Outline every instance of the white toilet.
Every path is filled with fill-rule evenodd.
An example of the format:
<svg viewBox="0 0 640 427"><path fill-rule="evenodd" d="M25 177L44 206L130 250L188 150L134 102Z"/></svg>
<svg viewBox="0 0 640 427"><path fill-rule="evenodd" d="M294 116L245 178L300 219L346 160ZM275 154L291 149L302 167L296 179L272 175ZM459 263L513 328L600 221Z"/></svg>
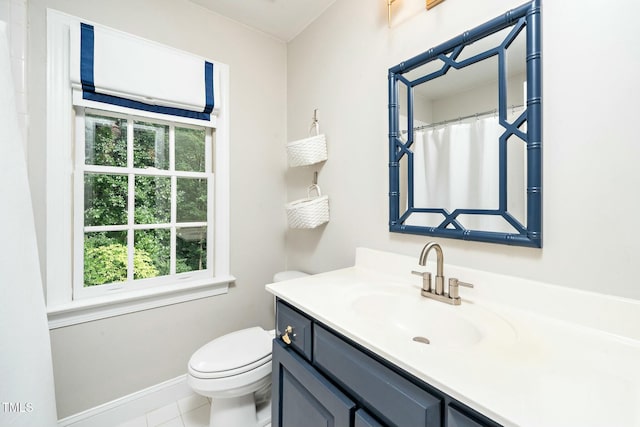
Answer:
<svg viewBox="0 0 640 427"><path fill-rule="evenodd" d="M215 339L197 350L192 356L189 362L187 380L191 388L199 394L212 398L210 418L210 427L263 427L270 424L271 414L270 388L271 384L271 354L274 331L266 331L258 326L236 331ZM303 277L308 274L297 271L283 271L275 274L273 280L276 282Z"/></svg>

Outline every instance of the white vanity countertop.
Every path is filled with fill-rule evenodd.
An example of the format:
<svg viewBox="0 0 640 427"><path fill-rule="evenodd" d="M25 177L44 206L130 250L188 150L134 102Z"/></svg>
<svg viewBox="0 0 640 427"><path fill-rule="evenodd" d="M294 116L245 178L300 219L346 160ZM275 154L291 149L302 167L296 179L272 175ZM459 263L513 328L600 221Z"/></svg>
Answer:
<svg viewBox="0 0 640 427"><path fill-rule="evenodd" d="M419 268L415 258L367 249L358 248L354 267L267 285L268 291L403 369L507 427L640 427L640 301L574 290L445 264L445 278L455 277L475 285L475 289L461 288L462 306L452 306L420 296L421 278L410 274ZM412 341L416 329L432 341L429 345ZM431 258L426 269L436 273Z"/></svg>

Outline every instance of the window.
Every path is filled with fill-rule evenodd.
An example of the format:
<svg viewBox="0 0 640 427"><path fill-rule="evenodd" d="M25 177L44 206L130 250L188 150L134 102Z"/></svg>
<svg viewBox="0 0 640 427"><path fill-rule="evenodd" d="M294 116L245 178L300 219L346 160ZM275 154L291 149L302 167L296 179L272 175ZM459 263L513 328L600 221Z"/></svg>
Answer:
<svg viewBox="0 0 640 427"><path fill-rule="evenodd" d="M146 288L166 284L176 280L202 279L213 276L212 267L213 245L207 243L212 242L213 198L213 175L211 158L214 130L169 122L151 121L145 118L81 108L77 114L77 143L75 183L75 244L74 299L103 294L107 292Z"/></svg>
<svg viewBox="0 0 640 427"><path fill-rule="evenodd" d="M140 50L171 58L166 69L174 78L158 72L147 77L162 91L155 101L169 104L169 108L138 109L136 101L125 105L84 99L84 86L75 86L81 62L79 40L82 20L50 9L47 13L46 182L45 292L50 329L226 293L234 279L229 270L229 69L226 65L94 24L95 50L111 49L114 69L123 69L122 61L141 59ZM116 95L125 98L138 92L130 93L131 81L126 82L128 71L110 82L128 83ZM89 64L95 73L92 78L95 83L104 83L103 62ZM188 108L207 114L175 114ZM109 33L127 46L110 43ZM180 100L162 95L169 92L180 95ZM186 104L181 101L186 92L191 98ZM137 100L149 100L146 94Z"/></svg>

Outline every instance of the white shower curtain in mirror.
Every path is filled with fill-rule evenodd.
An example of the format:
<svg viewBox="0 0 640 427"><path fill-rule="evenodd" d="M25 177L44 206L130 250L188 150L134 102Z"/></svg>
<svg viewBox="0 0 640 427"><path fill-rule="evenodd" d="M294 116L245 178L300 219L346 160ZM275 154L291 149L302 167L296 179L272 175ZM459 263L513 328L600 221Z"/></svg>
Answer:
<svg viewBox="0 0 640 427"><path fill-rule="evenodd" d="M499 202L498 140L504 129L499 125L496 116L472 121L468 123L458 123L416 131L412 148L414 153L414 207L444 208L450 211L463 208L476 209L497 209ZM491 218L487 216L467 215L459 218L466 229L494 229L497 218ZM406 225L436 226L443 220L443 216L414 214L406 221Z"/></svg>

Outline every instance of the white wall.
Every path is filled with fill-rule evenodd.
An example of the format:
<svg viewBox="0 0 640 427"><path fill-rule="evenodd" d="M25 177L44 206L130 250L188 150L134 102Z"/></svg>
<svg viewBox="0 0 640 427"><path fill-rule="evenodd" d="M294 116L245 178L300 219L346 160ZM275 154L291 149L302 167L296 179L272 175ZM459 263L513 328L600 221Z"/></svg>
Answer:
<svg viewBox="0 0 640 427"><path fill-rule="evenodd" d="M185 373L188 359L195 350L210 339L233 330L254 325L273 328L273 306L271 297L264 290L264 284L271 282L272 275L285 267L284 240L285 219L282 206L285 202L284 153L286 126L286 44L206 10L185 0L114 0L107 2L95 0L29 0L29 70L30 92L29 166L41 260L45 269L45 168L46 26L46 7L55 9L228 64L230 68L231 142L231 273L238 278L228 294L54 330L51 333L58 414L62 418Z"/></svg>
<svg viewBox="0 0 640 427"><path fill-rule="evenodd" d="M27 119L28 115L27 102L27 90L28 86L26 81L27 63L27 0L0 0L0 20L8 24L8 33L11 63L12 75L15 87L15 97L18 115L18 122L22 133L26 136ZM22 138L25 143L27 138Z"/></svg>
<svg viewBox="0 0 640 427"><path fill-rule="evenodd" d="M441 239L448 263L540 280L569 287L640 299L639 272L640 241L634 229L640 204L637 189L640 179L636 100L640 94L640 50L637 45L636 19L640 5L632 0L617 1L614 7L595 2L543 0L542 22L543 42L543 70L544 246L542 250L446 239ZM427 12L422 0L406 0L394 3L395 16L392 29L387 28L385 1L375 6L368 0L340 0L288 45L288 133L291 138L304 136L311 109L319 108L328 142L329 160L321 169L319 181L331 204L331 221L326 227L308 232L289 231L287 235L288 267L318 272L353 264L355 246L365 246L417 256L429 237L388 233L387 74L388 68L523 3L523 0L498 0L489 2L447 1ZM287 175L289 199L302 197L310 171L294 171Z"/></svg>

